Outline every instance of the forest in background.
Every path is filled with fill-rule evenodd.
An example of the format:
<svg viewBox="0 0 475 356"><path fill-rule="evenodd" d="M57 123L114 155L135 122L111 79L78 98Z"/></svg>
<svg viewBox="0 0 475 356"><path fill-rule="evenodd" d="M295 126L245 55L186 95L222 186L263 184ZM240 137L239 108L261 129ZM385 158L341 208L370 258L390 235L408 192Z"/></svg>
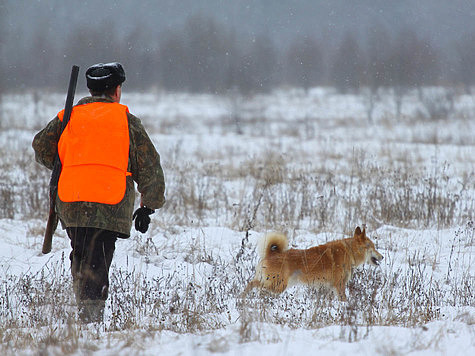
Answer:
<svg viewBox="0 0 475 356"><path fill-rule="evenodd" d="M91 0L79 7L74 1L47 0L34 2L2 0L0 6L0 92L21 91L37 88L64 89L71 64L78 64L84 68L96 62L119 61L126 67L128 88L147 90L151 88L162 90L220 94L238 91L244 94L269 91L277 87L288 86L308 88L316 86L332 86L343 92L357 92L362 86L376 92L381 86L401 90L435 85L460 87L467 91L475 81L475 50L473 18L475 7L470 1L458 0L453 2L420 0L416 2L363 0L356 3L348 0L326 1L241 1L234 3L216 0L171 2L167 0L130 2L119 0L105 4Z"/></svg>

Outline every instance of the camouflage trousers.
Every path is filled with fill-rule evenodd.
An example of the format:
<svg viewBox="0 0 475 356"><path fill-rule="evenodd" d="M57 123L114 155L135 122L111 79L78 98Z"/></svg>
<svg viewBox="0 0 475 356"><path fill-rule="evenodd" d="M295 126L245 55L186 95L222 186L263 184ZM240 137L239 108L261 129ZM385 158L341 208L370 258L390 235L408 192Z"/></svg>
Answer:
<svg viewBox="0 0 475 356"><path fill-rule="evenodd" d="M70 256L74 291L79 309L79 315L84 322L102 321L105 302L108 296L109 284L109 270L115 249L115 243L118 237L116 232L94 228L76 227L71 227L66 229L71 242L72 250Z"/></svg>

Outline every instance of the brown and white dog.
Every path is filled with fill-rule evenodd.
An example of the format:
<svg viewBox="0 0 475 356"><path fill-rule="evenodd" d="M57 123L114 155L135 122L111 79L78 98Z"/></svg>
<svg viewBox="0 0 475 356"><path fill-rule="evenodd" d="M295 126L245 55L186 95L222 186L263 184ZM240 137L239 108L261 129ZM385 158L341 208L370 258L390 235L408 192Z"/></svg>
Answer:
<svg viewBox="0 0 475 356"><path fill-rule="evenodd" d="M364 227L362 232L360 227L356 227L353 237L329 242L325 244L307 249L288 249L288 239L284 234L276 233L271 233L262 237L259 250L261 259L256 269L255 278L246 286L245 294L255 287L266 289L280 294L290 285L300 283L311 285L329 287L339 296L340 300L346 300L345 288L352 275L352 269L366 262L378 266L383 257L376 249L373 242L366 235Z"/></svg>

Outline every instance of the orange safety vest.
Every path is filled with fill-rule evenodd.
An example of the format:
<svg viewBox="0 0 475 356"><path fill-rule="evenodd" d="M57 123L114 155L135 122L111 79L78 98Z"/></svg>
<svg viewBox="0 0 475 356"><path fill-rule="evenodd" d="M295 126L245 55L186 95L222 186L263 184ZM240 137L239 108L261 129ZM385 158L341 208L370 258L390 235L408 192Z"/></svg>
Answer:
<svg viewBox="0 0 475 356"><path fill-rule="evenodd" d="M62 169L58 184L58 194L61 201L68 202L87 201L108 204L117 204L124 198L126 187L126 176L132 174L127 172L129 152L129 135L127 115L128 111L127 106L116 103L95 102L74 107L69 121L58 142L58 152L62 165ZM64 109L57 115L62 122L64 114Z"/></svg>

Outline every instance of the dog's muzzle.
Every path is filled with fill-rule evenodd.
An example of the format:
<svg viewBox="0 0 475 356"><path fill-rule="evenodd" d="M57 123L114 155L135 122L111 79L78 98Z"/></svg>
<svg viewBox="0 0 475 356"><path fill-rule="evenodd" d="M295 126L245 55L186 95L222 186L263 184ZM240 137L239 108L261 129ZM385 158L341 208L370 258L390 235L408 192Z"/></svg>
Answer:
<svg viewBox="0 0 475 356"><path fill-rule="evenodd" d="M374 265L379 266L380 262L384 258L382 255L380 259L378 259L375 257L371 257L371 261Z"/></svg>

